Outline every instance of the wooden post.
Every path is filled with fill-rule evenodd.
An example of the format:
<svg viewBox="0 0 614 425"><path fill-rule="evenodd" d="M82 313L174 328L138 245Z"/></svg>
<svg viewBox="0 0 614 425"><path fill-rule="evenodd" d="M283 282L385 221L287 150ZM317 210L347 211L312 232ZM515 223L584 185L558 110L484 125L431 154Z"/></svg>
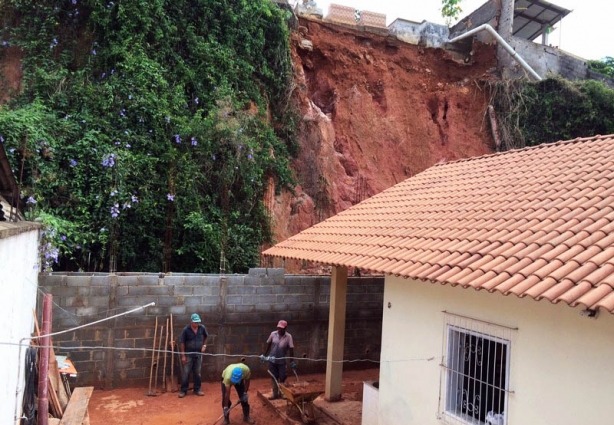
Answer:
<svg viewBox="0 0 614 425"><path fill-rule="evenodd" d="M152 385L153 371L155 360L155 356L156 340L157 334L158 320L156 316L155 321L154 334L153 341L152 358L150 372L149 387L149 391L147 394L148 396L155 395L152 391Z"/></svg>
<svg viewBox="0 0 614 425"><path fill-rule="evenodd" d="M161 326L159 341L158 345L156 362L155 369L154 390L154 394L152 395L157 395L157 383L159 371L160 350L162 343L162 338L164 330L164 326Z"/></svg>
<svg viewBox="0 0 614 425"><path fill-rule="evenodd" d="M165 337L163 363L162 382L162 386L164 393L166 390L166 363L168 344L169 328L168 330L169 324L169 320L167 317L166 324L166 330Z"/></svg>
<svg viewBox="0 0 614 425"><path fill-rule="evenodd" d="M346 311L347 285L347 268L334 266L331 272L331 281L330 298L328 339L325 396L326 401L337 401L341 399L342 379L344 348L345 322Z"/></svg>
<svg viewBox="0 0 614 425"><path fill-rule="evenodd" d="M171 331L170 329L171 341L171 358L170 371L171 387L171 391L174 392L176 391L176 381L174 373L174 361L175 345L173 325L173 316L171 313L170 318L170 323Z"/></svg>

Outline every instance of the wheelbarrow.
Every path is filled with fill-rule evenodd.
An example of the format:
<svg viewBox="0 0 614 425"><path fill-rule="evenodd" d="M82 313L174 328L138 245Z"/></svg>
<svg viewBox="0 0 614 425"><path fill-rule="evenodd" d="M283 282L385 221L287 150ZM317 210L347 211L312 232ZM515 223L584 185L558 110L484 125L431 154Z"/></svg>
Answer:
<svg viewBox="0 0 614 425"><path fill-rule="evenodd" d="M288 403L294 405L300 414L302 422L306 424L314 423L315 419L315 412L313 402L317 397L324 393L323 389L313 389L306 388L301 385L293 386L287 386L278 382L269 370L269 373L273 378L281 393Z"/></svg>

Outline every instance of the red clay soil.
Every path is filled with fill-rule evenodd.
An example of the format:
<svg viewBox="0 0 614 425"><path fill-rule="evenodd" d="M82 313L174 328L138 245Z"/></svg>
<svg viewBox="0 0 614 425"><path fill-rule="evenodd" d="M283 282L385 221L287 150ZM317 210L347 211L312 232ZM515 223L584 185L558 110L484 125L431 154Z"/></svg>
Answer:
<svg viewBox="0 0 614 425"><path fill-rule="evenodd" d="M281 241L424 170L437 163L484 155L494 151L486 114L489 96L480 81L497 79L494 47L477 43L465 59L442 49L425 48L400 42L393 38L301 18L300 31L293 34L293 49L296 86L294 93L301 110L303 125L299 133L301 151L293 166L299 185L294 195L286 193L274 198L271 190L265 201L274 218L276 243ZM303 48L306 40L313 46L311 50Z"/></svg>
<svg viewBox="0 0 614 425"><path fill-rule="evenodd" d="M190 392L182 399L178 398L176 392L161 393L159 388L157 396L147 396L148 388L136 388L109 390L95 390L89 404L90 425L172 425L176 424L203 425L214 425L215 421L222 415L220 382L206 382L202 384L205 397L199 397ZM257 396L257 392L271 393L271 379L260 378L251 381L249 393L252 418L259 424L274 425L287 425L279 414L271 405ZM375 369L368 370L348 371L343 372L342 399L347 400L362 400L362 381L378 380L379 370ZM323 390L325 374L316 374L303 376L299 375L300 381L309 383L301 390L314 389ZM242 424L242 409L238 406L231 411L231 423ZM300 416L290 411L290 418L300 422ZM234 404L238 398L233 388L230 399ZM289 387L296 380L289 377L286 383ZM337 415L343 423L343 412L336 411ZM355 412L347 412L348 417L355 417ZM283 413L287 413L284 405ZM216 425L222 424L221 419Z"/></svg>

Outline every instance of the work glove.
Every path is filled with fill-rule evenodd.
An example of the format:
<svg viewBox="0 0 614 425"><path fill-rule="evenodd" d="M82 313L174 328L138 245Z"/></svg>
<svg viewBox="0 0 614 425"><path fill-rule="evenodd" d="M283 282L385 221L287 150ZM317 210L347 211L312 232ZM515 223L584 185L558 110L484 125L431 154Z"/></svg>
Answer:
<svg viewBox="0 0 614 425"><path fill-rule="evenodd" d="M245 391L241 397L241 402L246 403L248 402L248 393L246 392Z"/></svg>
<svg viewBox="0 0 614 425"><path fill-rule="evenodd" d="M297 365L293 360L290 365L293 370L296 370L297 369Z"/></svg>
<svg viewBox="0 0 614 425"><path fill-rule="evenodd" d="M261 363L264 364L266 360L266 357L263 355L261 355L260 358Z"/></svg>

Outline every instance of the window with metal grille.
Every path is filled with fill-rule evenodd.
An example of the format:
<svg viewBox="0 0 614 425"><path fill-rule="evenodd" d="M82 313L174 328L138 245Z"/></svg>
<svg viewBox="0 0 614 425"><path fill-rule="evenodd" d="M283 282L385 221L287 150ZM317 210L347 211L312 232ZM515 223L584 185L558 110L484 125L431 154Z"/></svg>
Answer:
<svg viewBox="0 0 614 425"><path fill-rule="evenodd" d="M506 408L509 390L509 362L511 338L514 329L452 314L446 313L444 337L442 372L442 384L440 390L440 418L447 424L476 424L507 425Z"/></svg>

